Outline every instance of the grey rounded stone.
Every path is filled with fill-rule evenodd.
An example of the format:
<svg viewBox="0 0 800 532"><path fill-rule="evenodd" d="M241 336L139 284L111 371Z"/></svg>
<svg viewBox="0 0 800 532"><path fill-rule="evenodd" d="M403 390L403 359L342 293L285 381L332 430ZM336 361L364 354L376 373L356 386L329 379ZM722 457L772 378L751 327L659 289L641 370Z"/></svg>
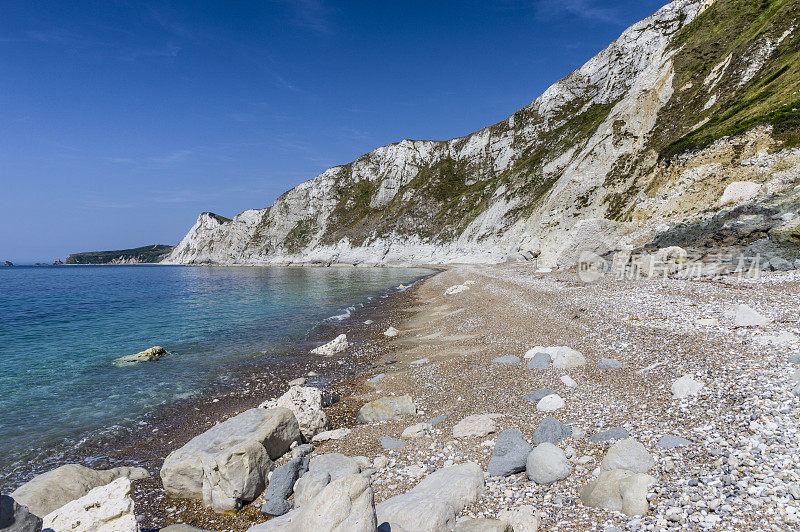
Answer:
<svg viewBox="0 0 800 532"><path fill-rule="evenodd" d="M552 364L552 360L551 355L547 353L539 352L529 359L527 366L530 369L548 369Z"/></svg>
<svg viewBox="0 0 800 532"><path fill-rule="evenodd" d="M600 432L589 437L590 442L604 442L614 440L619 440L628 438L629 434L627 430L621 427L614 427L607 430Z"/></svg>
<svg viewBox="0 0 800 532"><path fill-rule="evenodd" d="M384 436L379 438L381 445L384 449L391 450L397 450L402 448L405 446L405 442L401 439L387 436Z"/></svg>
<svg viewBox="0 0 800 532"><path fill-rule="evenodd" d="M309 461L309 457L299 457L291 460L275 469L271 474L267 488L264 493L265 502L260 511L262 514L272 516L279 516L284 514L289 511L293 506L285 500L292 494L294 483L308 471Z"/></svg>
<svg viewBox="0 0 800 532"><path fill-rule="evenodd" d="M549 395L557 393L549 389L541 388L543 389L538 389L526 394L523 398L534 403L538 403L541 399Z"/></svg>
<svg viewBox="0 0 800 532"><path fill-rule="evenodd" d="M622 368L623 364L619 361L615 359L605 358L600 360L598 365L598 369L603 370L613 369L617 369Z"/></svg>
<svg viewBox="0 0 800 532"><path fill-rule="evenodd" d="M508 364L518 364L522 361L519 357L512 355L508 355L504 356L498 357L491 361L495 363Z"/></svg>
<svg viewBox="0 0 800 532"><path fill-rule="evenodd" d="M671 449L676 447L685 446L691 445L691 441L685 438L678 436L668 434L661 437L657 443L658 447L665 449Z"/></svg>
<svg viewBox="0 0 800 532"><path fill-rule="evenodd" d="M356 461L351 458L339 453L328 453L315 456L309 461L309 471L322 471L330 473L331 482L345 476L357 474L360 472L360 467Z"/></svg>
<svg viewBox="0 0 800 532"><path fill-rule="evenodd" d="M566 457L564 451L550 443L546 442L534 448L528 456L526 465L527 477L538 484L551 484L568 477L572 470L572 465Z"/></svg>
<svg viewBox="0 0 800 532"><path fill-rule="evenodd" d="M527 457L533 448L524 438L522 432L518 429L509 429L504 431L499 435L495 444L492 457L489 462L487 470L490 476L497 477L505 477L522 471L526 469Z"/></svg>
<svg viewBox="0 0 800 532"><path fill-rule="evenodd" d="M331 480L331 474L327 471L310 471L297 480L294 486L294 498L295 506L301 507L307 504L327 486Z"/></svg>
<svg viewBox="0 0 800 532"><path fill-rule="evenodd" d="M542 443L547 442L556 445L565 439L571 437L572 433L572 429L559 421L551 417L546 417L539 425L534 432L532 440L534 445L538 445Z"/></svg>

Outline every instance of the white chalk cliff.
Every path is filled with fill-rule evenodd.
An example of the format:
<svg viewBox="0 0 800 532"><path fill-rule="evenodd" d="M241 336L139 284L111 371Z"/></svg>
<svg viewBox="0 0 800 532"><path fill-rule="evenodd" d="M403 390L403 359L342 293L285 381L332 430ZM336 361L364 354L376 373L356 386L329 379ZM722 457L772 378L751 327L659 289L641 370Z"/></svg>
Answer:
<svg viewBox="0 0 800 532"><path fill-rule="evenodd" d="M746 146L723 163L744 168L742 160L766 151L781 152L784 140L772 132L774 113L791 98L772 95L758 104L761 119L745 122L750 110L729 111L759 88L755 85L782 68L787 52L797 52L796 5L782 8L768 23L755 26L759 14L744 0L676 0L626 30L617 40L570 75L551 86L540 97L505 120L464 137L447 141L407 140L377 148L349 164L333 167L281 195L270 208L248 210L230 219L205 212L164 262L174 263L325 264L363 265L462 262L497 262L538 258L542 266L563 266L575 262L577 248L600 252L647 243L666 225L713 214L708 208L716 205L724 187L717 169L707 169L707 159L732 141ZM675 200L675 190L686 192L682 199L698 208L676 211L665 206ZM752 32L744 42L734 41L731 32ZM793 71L782 70L773 83L783 84ZM704 190L703 195L686 185L687 178ZM751 172L740 179L768 180ZM746 140L729 141L731 133Z"/></svg>

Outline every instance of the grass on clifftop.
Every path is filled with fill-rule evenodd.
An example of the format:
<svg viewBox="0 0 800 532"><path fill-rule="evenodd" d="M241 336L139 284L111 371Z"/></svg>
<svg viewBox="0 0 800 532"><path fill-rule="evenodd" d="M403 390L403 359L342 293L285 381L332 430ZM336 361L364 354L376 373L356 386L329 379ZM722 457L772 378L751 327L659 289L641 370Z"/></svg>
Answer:
<svg viewBox="0 0 800 532"><path fill-rule="evenodd" d="M705 148L722 137L740 134L758 125L772 124L774 135L788 147L800 145L800 27L787 34L800 20L800 4L795 0L717 0L712 6L679 32L672 46L678 51L675 57L675 96L660 117L662 136L661 159L668 159L685 151ZM776 44L783 36L783 41L777 46L751 80L741 87L741 73L757 64L758 59L752 50L763 47L766 40ZM714 68L730 58L730 65L720 70L717 82L712 84ZM702 121L706 122L692 131L691 128ZM717 101L708 107L711 96Z"/></svg>

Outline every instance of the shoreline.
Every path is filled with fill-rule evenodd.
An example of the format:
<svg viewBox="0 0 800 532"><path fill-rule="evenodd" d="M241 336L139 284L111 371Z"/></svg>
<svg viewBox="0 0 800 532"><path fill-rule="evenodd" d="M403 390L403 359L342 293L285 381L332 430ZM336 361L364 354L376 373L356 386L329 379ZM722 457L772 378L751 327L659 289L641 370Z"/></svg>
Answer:
<svg viewBox="0 0 800 532"><path fill-rule="evenodd" d="M105 469L124 465L144 467L151 471L160 466L165 454L159 454L151 444L156 436L174 442L184 440L181 444L210 426L232 415L282 393L287 381L303 375L313 369L321 375L308 380L321 388L339 379L349 370L350 363L338 364L339 356L329 359L309 354L309 350L343 331L355 340L358 351L365 347L367 332L362 322L372 316L382 316L395 298L405 292L390 286L344 311L350 313L350 317L338 318L342 314L328 316L314 325L307 336L295 340L278 352L262 353L257 352L241 357L224 377L208 383L208 387L188 397L173 399L120 424L111 422L104 428L56 442L57 447L37 449L25 463L21 461L5 472L1 483L3 492L10 491L33 477L68 463L76 463L97 469ZM432 272L412 282L411 288L423 280L439 273L441 269L428 268ZM170 442L166 452L170 451L180 446ZM363 356L356 356L352 362L359 365ZM107 266L137 266L133 265L102 265Z"/></svg>

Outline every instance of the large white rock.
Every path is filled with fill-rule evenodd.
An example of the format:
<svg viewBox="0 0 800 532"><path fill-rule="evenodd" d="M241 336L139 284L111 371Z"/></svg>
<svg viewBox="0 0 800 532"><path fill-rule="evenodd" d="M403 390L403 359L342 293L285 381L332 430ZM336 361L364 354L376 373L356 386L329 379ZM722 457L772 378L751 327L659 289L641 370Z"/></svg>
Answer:
<svg viewBox="0 0 800 532"><path fill-rule="evenodd" d="M377 528L374 500L374 493L367 479L360 475L350 475L331 482L320 493L304 506L291 511L283 516L249 528L247 532L308 532L312 531L339 532L375 532Z"/></svg>
<svg viewBox="0 0 800 532"><path fill-rule="evenodd" d="M328 418L323 409L322 402L323 395L321 390L313 387L299 386L291 386L289 390L280 397L266 401L259 406L263 408L270 408L281 407L289 409L297 418L301 432L306 439L311 441L315 435L327 429L328 425Z"/></svg>
<svg viewBox="0 0 800 532"><path fill-rule="evenodd" d="M93 488L85 495L69 503L46 515L43 519L43 529L51 529L55 532L138 532L138 526L134 513L134 505L131 482L128 478L124 477L113 481L107 485Z"/></svg>
<svg viewBox="0 0 800 532"><path fill-rule="evenodd" d="M485 490L484 477L480 467L474 463L466 463L445 468L435 472L425 478L415 487L406 493L388 499L377 506L378 524L390 523L394 531L394 524L405 530L417 532L436 532L450 529L454 526L456 515L468 504L476 500Z"/></svg>
<svg viewBox="0 0 800 532"><path fill-rule="evenodd" d="M648 512L647 490L656 483L656 479L648 475L634 472L623 469L618 469L611 471L601 471L597 478L584 488L581 493L581 500L586 506L603 508L624 513L629 516L643 515Z"/></svg>
<svg viewBox="0 0 800 532"><path fill-rule="evenodd" d="M168 455L161 470L161 476L166 493L173 497L202 499L204 504L219 512L239 508L245 502L251 501L263 491L272 461L288 451L292 442L301 440L298 421L290 410L281 407L271 409L253 408L216 425Z"/></svg>
<svg viewBox="0 0 800 532"><path fill-rule="evenodd" d="M385 336L389 338L393 338L398 336L399 335L399 331L395 328L391 326L382 334Z"/></svg>
<svg viewBox="0 0 800 532"><path fill-rule="evenodd" d="M464 438L483 437L489 434L497 431L497 426L494 420L491 416L483 414L475 414L466 417L457 423L453 429L453 437L459 439Z"/></svg>
<svg viewBox="0 0 800 532"><path fill-rule="evenodd" d="M310 353L323 356L332 356L345 350L350 347L351 344L349 343L345 334L341 334L335 338L335 339L312 350Z"/></svg>
<svg viewBox="0 0 800 532"><path fill-rule="evenodd" d="M704 386L703 383L694 379L689 375L685 375L673 381L671 388L671 392L674 397L679 399L698 394Z"/></svg>
<svg viewBox="0 0 800 532"><path fill-rule="evenodd" d="M719 201L719 206L742 203L750 200L757 196L762 191L763 187L760 183L739 181L730 183L725 189Z"/></svg>
<svg viewBox="0 0 800 532"><path fill-rule="evenodd" d="M145 469L138 467L120 467L107 470L95 470L76 464L67 464L35 477L12 492L11 496L20 504L27 507L32 514L42 517L66 504L83 496L96 487L106 485L119 478L126 477L134 480L146 478L150 476Z"/></svg>
<svg viewBox="0 0 800 532"><path fill-rule="evenodd" d="M601 464L602 469L608 471L618 469L624 469L639 473L646 473L655 465L655 461L642 444L633 438L627 438L615 442L608 450Z"/></svg>
<svg viewBox="0 0 800 532"><path fill-rule="evenodd" d="M768 318L762 315L747 305L745 304L739 304L736 310L736 313L734 319L734 325L742 327L757 327L767 325L770 321Z"/></svg>
<svg viewBox="0 0 800 532"><path fill-rule="evenodd" d="M382 421L395 418L399 415L412 414L416 414L417 409L413 400L410 395L404 395L402 396L381 398L367 403L361 407L357 415L357 421L364 423Z"/></svg>

